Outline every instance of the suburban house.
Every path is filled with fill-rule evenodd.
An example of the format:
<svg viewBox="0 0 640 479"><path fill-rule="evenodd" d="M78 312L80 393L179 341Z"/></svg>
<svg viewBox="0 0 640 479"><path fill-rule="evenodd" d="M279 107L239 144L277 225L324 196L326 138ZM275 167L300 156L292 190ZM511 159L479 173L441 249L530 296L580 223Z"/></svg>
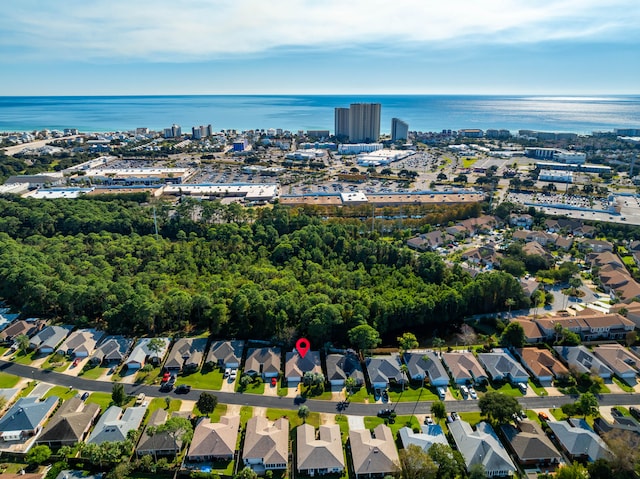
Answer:
<svg viewBox="0 0 640 479"><path fill-rule="evenodd" d="M69 334L73 328L72 326L48 326L33 336L30 340L30 349L36 350L41 354L51 354L55 350L56 346L62 342Z"/></svg>
<svg viewBox="0 0 640 479"><path fill-rule="evenodd" d="M428 378L431 385L436 387L441 386L447 386L450 379L445 368L436 353L432 351L409 351L404 354L403 358L408 369L409 376L412 380L421 382Z"/></svg>
<svg viewBox="0 0 640 479"><path fill-rule="evenodd" d="M266 348L253 349L249 349L247 358L245 362L244 373L254 376L260 376L264 379L269 378L276 378L279 376L281 368L281 352L280 348L271 347L273 348L264 347Z"/></svg>
<svg viewBox="0 0 640 479"><path fill-rule="evenodd" d="M92 403L87 404L78 397L72 397L63 403L51 418L36 442L38 444L44 444L54 449L67 445L72 446L83 441L100 412L100 406Z"/></svg>
<svg viewBox="0 0 640 479"><path fill-rule="evenodd" d="M551 385L554 379L565 378L569 376L569 371L548 349L540 349L533 347L522 348L514 350L516 354L521 360L523 365L531 374L535 378L543 385Z"/></svg>
<svg viewBox="0 0 640 479"><path fill-rule="evenodd" d="M199 368L205 356L205 350L208 342L207 338L180 338L175 342L168 355L164 365L165 370L180 371L184 369L193 371Z"/></svg>
<svg viewBox="0 0 640 479"><path fill-rule="evenodd" d="M140 369L145 366L146 362L149 362L157 366L161 364L168 350L170 343L170 338L143 338L136 343L136 345L130 354L126 362L127 369ZM152 350L148 347L152 340L153 339L160 346L159 350Z"/></svg>
<svg viewBox="0 0 640 479"><path fill-rule="evenodd" d="M541 428L536 422L528 420L524 420L517 423L517 427L511 424L502 425L501 429L506 439L506 443L522 466L526 467L537 466L543 469L551 465L558 465L562 460L562 456Z"/></svg>
<svg viewBox="0 0 640 479"><path fill-rule="evenodd" d="M635 326L634 322L616 313L610 314L603 313L587 308L573 316L571 315L554 316L536 319L535 322L537 323L546 339L551 340L555 338L557 334L555 330L556 324L560 324L562 328L565 328L579 335L583 341L590 341L600 339L613 339L615 340L624 339L629 332L634 330Z"/></svg>
<svg viewBox="0 0 640 479"><path fill-rule="evenodd" d="M244 341L240 340L232 340L228 341L216 341L212 343L206 359L206 363L223 368L229 368L238 369L241 363L244 347Z"/></svg>
<svg viewBox="0 0 640 479"><path fill-rule="evenodd" d="M588 374L594 373L604 379L611 379L613 374L612 370L590 352L586 347L582 346L554 346L554 350L558 353L559 357L567 364L569 368L573 369L579 374L587 373Z"/></svg>
<svg viewBox="0 0 640 479"><path fill-rule="evenodd" d="M573 234L575 236L582 236L591 237L595 232L595 227L584 225L581 221L567 218L560 218L556 219L548 219L544 221L548 232L564 232Z"/></svg>
<svg viewBox="0 0 640 479"><path fill-rule="evenodd" d="M613 244L609 241L593 239L583 239L579 244L580 249L585 250L590 250L596 253L609 252L613 252Z"/></svg>
<svg viewBox="0 0 640 479"><path fill-rule="evenodd" d="M193 438L186 457L188 461L196 462L218 460L231 460L235 453L240 423L240 418L237 414L236 415L222 416L218 423L212 423L208 417L202 418L198 423L194 431Z"/></svg>
<svg viewBox="0 0 640 479"><path fill-rule="evenodd" d="M402 443L403 448L406 449L411 445L417 446L427 452L433 444L441 444L447 446L449 445L441 426L437 424L431 425L421 425L421 432L415 432L410 428L406 426L400 429L398 433Z"/></svg>
<svg viewBox="0 0 640 479"><path fill-rule="evenodd" d="M105 442L119 442L127 440L128 431L135 431L139 429L146 411L146 406L134 407L127 408L123 413L122 408L115 406L110 406L99 419L93 431L89 437L87 443L101 444Z"/></svg>
<svg viewBox="0 0 640 479"><path fill-rule="evenodd" d="M406 381L401 371L401 362L398 354L393 354L389 356L371 357L366 360L366 367L372 388L382 390L388 388L392 382L400 384Z"/></svg>
<svg viewBox="0 0 640 479"><path fill-rule="evenodd" d="M513 476L517 469L506 450L498 438L492 427L486 422L477 423L475 432L469 423L459 419L452 422L448 425L451 434L458 449L464 458L467 469L476 464L483 464L487 477Z"/></svg>
<svg viewBox="0 0 640 479"><path fill-rule="evenodd" d="M318 374L322 374L322 370L319 351L307 351L306 355L303 357L296 351L290 351L285 353L285 378L289 387L296 387L303 379L304 374L308 372Z"/></svg>
<svg viewBox="0 0 640 479"><path fill-rule="evenodd" d="M449 371L456 384L461 384L482 383L487 381L487 376L485 371L482 367L472 352L465 351L460 352L442 353L443 363Z"/></svg>
<svg viewBox="0 0 640 479"><path fill-rule="evenodd" d="M344 387L346 379L350 377L354 379L357 387L364 385L364 374L359 359L355 353L348 352L345 354L330 354L326 356L326 361L327 379L330 383L332 387Z"/></svg>
<svg viewBox="0 0 640 479"><path fill-rule="evenodd" d="M282 470L287 469L288 464L289 426L289 420L285 417L281 418L273 422L262 416L254 416L248 420L246 427L244 446L242 455L244 465L251 467L257 474L262 474L267 470Z"/></svg>
<svg viewBox="0 0 640 479"><path fill-rule="evenodd" d="M149 418L148 424L140 438L136 451L137 456L152 455L155 457L162 456L174 456L182 449L182 441L178 438L174 438L167 432L156 432L151 435L147 434L150 427L156 428L165 424L169 416L166 410L161 408L154 411Z"/></svg>
<svg viewBox="0 0 640 479"><path fill-rule="evenodd" d="M496 250L494 246L490 245L483 245L463 252L461 256L463 260L464 260L475 265L481 265L492 268L500 263L502 257Z"/></svg>
<svg viewBox="0 0 640 479"><path fill-rule="evenodd" d="M411 239L407 240L407 246L418 251L427 251L434 250L437 248L455 241L455 237L445 232L438 230L427 233L421 234Z"/></svg>
<svg viewBox="0 0 640 479"><path fill-rule="evenodd" d="M382 477L388 474L392 474L396 472L399 461L399 456L394 441L393 435L390 428L384 424L380 424L373 431L373 436L371 431L367 429L349 431L349 442L354 470L356 479L361 478Z"/></svg>
<svg viewBox="0 0 640 479"><path fill-rule="evenodd" d="M572 418L564 421L548 421L547 423L553 432L559 445L572 461L587 461L592 462L598 459L610 459L610 454L607 446L604 442L588 425L583 419Z"/></svg>
<svg viewBox="0 0 640 479"><path fill-rule="evenodd" d="M507 380L512 383L527 383L529 379L529 375L517 361L506 351L494 348L494 352L488 353L478 353L478 359L488 373L492 380Z"/></svg>
<svg viewBox="0 0 640 479"><path fill-rule="evenodd" d="M0 341L8 343L12 343L18 335L25 335L30 337L40 331L46 326L46 322L42 320L29 321L25 320L16 320L0 332Z"/></svg>
<svg viewBox="0 0 640 479"><path fill-rule="evenodd" d="M624 309L626 318L634 322L636 328L640 328L640 302L633 301L626 304L622 303L614 306L616 308L616 312L620 312L621 309Z"/></svg>
<svg viewBox="0 0 640 479"><path fill-rule="evenodd" d="M533 225L533 217L528 214L516 214L514 213L509 216L509 222L511 226L529 228Z"/></svg>
<svg viewBox="0 0 640 479"><path fill-rule="evenodd" d="M613 422L610 423L601 417L594 418L594 423L593 430L601 436L612 431L627 431L637 436L640 436L640 423L635 418L627 416L612 416Z"/></svg>
<svg viewBox="0 0 640 479"><path fill-rule="evenodd" d="M611 369L616 376L628 384L634 386L637 382L637 376L640 371L640 359L621 345L617 344L603 344L593 349L593 354L607 366Z"/></svg>
<svg viewBox="0 0 640 479"><path fill-rule="evenodd" d="M94 364L100 365L101 364L109 365L114 364L120 364L125 359L127 354L133 343L133 339L120 336L108 336L103 338L92 354L89 361Z"/></svg>
<svg viewBox="0 0 640 479"><path fill-rule="evenodd" d="M547 339L545 334L541 330L536 322L528 318L514 318L509 322L516 323L521 325L525 334L526 342L533 344L543 342Z"/></svg>
<svg viewBox="0 0 640 479"><path fill-rule="evenodd" d="M68 336L58 348L57 353L65 355L72 356L76 358L86 358L92 353L98 342L104 335L104 332L93 329L81 329L73 332Z"/></svg>
<svg viewBox="0 0 640 479"><path fill-rule="evenodd" d="M55 396L51 396L41 401L36 397L31 396L19 399L5 414L0 421L0 436L4 442L17 442L39 434L46 420L53 412L58 405L59 398Z"/></svg>
<svg viewBox="0 0 640 479"><path fill-rule="evenodd" d="M317 439L314 427L308 424L303 424L297 428L297 472L311 476L329 474L341 474L345 468L345 461L342 446L341 435L339 426L335 424L331 425L320 425Z"/></svg>

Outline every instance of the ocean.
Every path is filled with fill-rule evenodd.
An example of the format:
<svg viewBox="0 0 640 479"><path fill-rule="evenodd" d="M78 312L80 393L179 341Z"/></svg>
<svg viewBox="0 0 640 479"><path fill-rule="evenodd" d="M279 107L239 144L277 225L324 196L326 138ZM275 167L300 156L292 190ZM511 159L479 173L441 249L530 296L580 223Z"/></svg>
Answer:
<svg viewBox="0 0 640 479"><path fill-rule="evenodd" d="M348 106L352 102L377 102L382 104L381 132L390 133L391 118L396 117L408 122L411 131L436 131L467 128L520 130L525 129L544 131L590 133L594 131L609 131L615 128L640 128L640 96L472 96L450 95L369 95L365 96L265 95L246 96L236 95L174 96L89 96L67 97L0 97L0 131L28 131L46 129L76 128L83 132L127 131L140 127L161 130L175 123L181 125L183 132L190 132L192 126L212 124L214 130L229 129L240 130L278 128L292 131L322 129L334 130L334 107Z"/></svg>

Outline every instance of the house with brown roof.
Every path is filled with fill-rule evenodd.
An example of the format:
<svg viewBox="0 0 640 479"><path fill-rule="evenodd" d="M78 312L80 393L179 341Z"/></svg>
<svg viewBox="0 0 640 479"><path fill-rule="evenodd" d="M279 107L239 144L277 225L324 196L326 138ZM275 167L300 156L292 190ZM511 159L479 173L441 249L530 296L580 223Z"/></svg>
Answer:
<svg viewBox="0 0 640 479"><path fill-rule="evenodd" d="M487 382L488 378L486 373L473 353L466 351L459 351L461 352L442 353L443 364L448 370L451 376L457 384L480 383Z"/></svg>
<svg viewBox="0 0 640 479"><path fill-rule="evenodd" d="M319 351L308 351L304 357L299 354L298 351L290 351L285 354L285 378L289 387L296 387L303 379L305 373L322 374L322 370Z"/></svg>
<svg viewBox="0 0 640 479"><path fill-rule="evenodd" d="M544 258L544 259L548 261L552 260L552 256L540 243L536 242L530 242L525 244L522 250L524 254L531 256L540 256Z"/></svg>
<svg viewBox="0 0 640 479"><path fill-rule="evenodd" d="M620 303L614 306L614 311L619 313L621 309L625 309L625 317L636 325L636 328L640 328L640 302L632 301L626 304Z"/></svg>
<svg viewBox="0 0 640 479"><path fill-rule="evenodd" d="M569 376L569 371L548 349L540 349L533 347L528 348L520 348L515 350L516 355L520 358L523 365L542 385L551 385L554 379L564 378Z"/></svg>
<svg viewBox="0 0 640 479"><path fill-rule="evenodd" d="M287 418L283 417L273 422L262 416L254 416L247 422L242 456L244 465L250 467L258 474L262 474L267 470L283 470L287 468L288 464L289 422Z"/></svg>
<svg viewBox="0 0 640 479"><path fill-rule="evenodd" d="M623 346L617 343L615 344L603 344L593 349L593 354L612 370L617 377L629 384L633 386L637 383L637 377L640 370L640 359Z"/></svg>
<svg viewBox="0 0 640 479"><path fill-rule="evenodd" d="M218 423L212 423L209 417L202 418L198 423L194 431L193 438L186 457L187 461L199 462L217 460L232 460L235 453L240 423L240 418L237 414L236 415L222 416Z"/></svg>
<svg viewBox="0 0 640 479"><path fill-rule="evenodd" d="M533 421L527 420L523 420L515 427L511 424L506 424L501 427L503 433L506 440L505 442L517 459L521 466L526 467L539 466L542 470L552 465L558 465L562 460L562 456L538 424Z"/></svg>
<svg viewBox="0 0 640 479"><path fill-rule="evenodd" d="M44 444L53 449L56 449L66 445L70 446L83 442L95 420L100 412L100 406L92 403L86 403L77 397L72 397L62 404L48 422L42 433L37 439L36 444Z"/></svg>
<svg viewBox="0 0 640 479"><path fill-rule="evenodd" d="M366 429L362 430L349 430L349 442L353 465L354 472L357 479L362 478L382 477L388 474L392 474L397 471L399 462L399 456L395 444L391 430L387 425L379 424L372 432Z"/></svg>
<svg viewBox="0 0 640 479"><path fill-rule="evenodd" d="M39 332L47 325L46 321L42 320L29 321L25 320L16 320L0 332L0 340L11 344L17 336L24 335L31 337Z"/></svg>
<svg viewBox="0 0 640 479"><path fill-rule="evenodd" d="M260 376L264 379L268 378L279 377L281 366L281 352L280 348L267 348L249 349L247 358L245 362L244 373L253 376Z"/></svg>
<svg viewBox="0 0 640 479"><path fill-rule="evenodd" d="M538 343L543 342L546 338L538 326L536 322L529 318L525 317L519 317L511 320L511 322L517 323L521 325L525 334L526 342L529 343Z"/></svg>
<svg viewBox="0 0 640 479"><path fill-rule="evenodd" d="M297 428L296 435L297 433L297 468L298 472L309 476L329 474L341 474L345 468L345 462L339 426L335 424L331 425L321 425L319 429L319 433L317 437L314 427L308 424L303 424Z"/></svg>
<svg viewBox="0 0 640 479"><path fill-rule="evenodd" d="M137 456L152 455L155 457L162 456L174 456L182 449L182 440L178 437L174 437L167 432L160 432L156 431L152 434L149 434L149 428L157 428L165 424L169 417L167 411L163 409L157 409L151 414L146 428L144 432L141 436L136 449Z"/></svg>
<svg viewBox="0 0 640 479"><path fill-rule="evenodd" d="M70 356L77 358L84 358L92 354L97 344L104 335L103 331L92 329L81 329L73 332L58 346L57 353Z"/></svg>
<svg viewBox="0 0 640 479"><path fill-rule="evenodd" d="M430 251L449 243L455 241L455 237L448 233L438 230L427 233L421 234L411 239L407 240L407 246L418 251Z"/></svg>
<svg viewBox="0 0 640 479"><path fill-rule="evenodd" d="M208 341L207 338L179 338L171 349L163 366L167 370L180 371L184 369L193 371L199 368L204 358L206 346Z"/></svg>
<svg viewBox="0 0 640 479"><path fill-rule="evenodd" d="M602 313L588 308L579 312L574 316L567 315L561 316L554 316L534 319L543 333L549 341L555 337L555 325L559 324L563 327L579 335L583 341L589 341L599 339L623 339L629 332L634 330L635 324L630 320L616 313L610 314Z"/></svg>

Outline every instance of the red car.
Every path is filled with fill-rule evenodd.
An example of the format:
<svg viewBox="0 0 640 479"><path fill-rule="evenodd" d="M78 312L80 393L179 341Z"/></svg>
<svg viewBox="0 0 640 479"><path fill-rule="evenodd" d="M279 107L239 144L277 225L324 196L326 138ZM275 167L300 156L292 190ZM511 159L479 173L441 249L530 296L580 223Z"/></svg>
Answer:
<svg viewBox="0 0 640 479"><path fill-rule="evenodd" d="M274 387L277 385L277 378L273 377L271 379L271 386Z"/></svg>
<svg viewBox="0 0 640 479"><path fill-rule="evenodd" d="M79 364L80 360L80 358L76 358L73 363L73 367L75 367Z"/></svg>
<svg viewBox="0 0 640 479"><path fill-rule="evenodd" d="M170 380L171 374L169 372L165 372L162 378L161 382L164 383Z"/></svg>

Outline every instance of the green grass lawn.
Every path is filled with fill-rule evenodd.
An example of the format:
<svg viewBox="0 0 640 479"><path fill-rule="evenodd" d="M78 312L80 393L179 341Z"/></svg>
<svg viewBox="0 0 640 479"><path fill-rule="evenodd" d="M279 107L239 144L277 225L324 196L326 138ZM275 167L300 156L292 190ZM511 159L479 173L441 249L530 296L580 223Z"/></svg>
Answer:
<svg viewBox="0 0 640 479"><path fill-rule="evenodd" d="M540 420L538 416L534 411L530 410L525 410L525 412L528 418L529 419L538 423L540 423Z"/></svg>
<svg viewBox="0 0 640 479"><path fill-rule="evenodd" d="M166 409L167 404L165 398L155 398L150 401L148 408L148 413L144 422L147 423L152 413L159 409ZM171 399L169 407L167 411L170 417L172 412L179 411L182 401L175 399Z"/></svg>
<svg viewBox="0 0 640 479"><path fill-rule="evenodd" d="M261 395L264 394L265 384L261 378L257 376L247 387L243 389L240 384L240 380L239 377L236 381L235 388L236 392L241 392L251 394L257 394Z"/></svg>
<svg viewBox="0 0 640 479"><path fill-rule="evenodd" d="M616 377L613 377L613 382L619 386L622 390L629 393L633 393L635 391L633 387L630 386L626 383L620 380Z"/></svg>
<svg viewBox="0 0 640 479"><path fill-rule="evenodd" d="M375 403L374 395L368 393L366 386L363 386L358 389L354 391L354 393L349 396L349 400L353 402L364 402Z"/></svg>
<svg viewBox="0 0 640 479"><path fill-rule="evenodd" d="M423 387L410 384L405 387L403 392L402 386L393 386L389 388L389 397L392 402L405 402L428 401L433 401L439 399L435 392Z"/></svg>
<svg viewBox="0 0 640 479"><path fill-rule="evenodd" d="M19 395L20 398L25 397L27 397L33 390L37 384L37 382L35 381L30 381L27 386L23 389L22 390Z"/></svg>
<svg viewBox="0 0 640 479"><path fill-rule="evenodd" d="M291 430L298 426L303 424L303 420L297 416L297 411L289 410L278 409L268 408L266 412L266 416L270 421L274 421L284 416L289 419L290 430ZM318 428L320 424L320 417L319 413L315 412L311 412L307 418L306 423L311 425L315 428Z"/></svg>
<svg viewBox="0 0 640 479"><path fill-rule="evenodd" d="M20 381L20 377L16 376L2 372L0 372L0 388L12 388L16 386L16 384Z"/></svg>
<svg viewBox="0 0 640 479"><path fill-rule="evenodd" d="M41 368L47 370L51 370L57 372L64 372L68 368L71 363L64 355L53 354L42 364Z"/></svg>
<svg viewBox="0 0 640 479"><path fill-rule="evenodd" d="M185 374L183 373L177 378L176 385L183 384L191 385L194 389L213 390L221 390L223 379L223 372L216 368L212 370L206 367L197 372Z"/></svg>
<svg viewBox="0 0 640 479"><path fill-rule="evenodd" d="M214 411L208 416L210 417L212 422L219 422L221 417L225 415L227 411L227 405L218 403L215 408ZM195 406L193 411L197 411L197 406Z"/></svg>
<svg viewBox="0 0 640 479"><path fill-rule="evenodd" d="M416 417L412 416L405 415L403 416L396 416L394 423L389 423L388 425L396 439L399 430L406 426L412 428L417 427L421 427ZM375 416L368 416L363 419L366 429L372 429L376 427L381 424L385 424L385 419Z"/></svg>
<svg viewBox="0 0 640 479"><path fill-rule="evenodd" d="M561 408L556 408L554 409L549 409L555 419L559 421L562 420L570 418L563 412ZM586 421L591 428L593 428L593 424L595 417L596 416L587 416ZM579 419L585 419L584 416L580 415L581 416L572 416Z"/></svg>
<svg viewBox="0 0 640 479"><path fill-rule="evenodd" d="M156 367L149 371L140 370L136 373L135 384L146 384L151 385L160 383L160 379L161 367Z"/></svg>
<svg viewBox="0 0 640 479"><path fill-rule="evenodd" d="M0 466L0 474L19 474L21 470L26 469L29 465L25 463L11 462L3 462Z"/></svg>
<svg viewBox="0 0 640 479"><path fill-rule="evenodd" d="M466 158L466 157L462 159L462 167L465 168L470 168L473 164L477 162L479 160L476 158Z"/></svg>
<svg viewBox="0 0 640 479"><path fill-rule="evenodd" d="M522 394L518 388L510 384L512 383L506 383L502 385L490 382L489 384L479 385L475 387L476 391L481 393L494 392L499 392L508 396L517 397L522 397Z"/></svg>
<svg viewBox="0 0 640 479"><path fill-rule="evenodd" d="M241 427L244 428L247 422L253 415L253 407L249 406L242 406L240 410Z"/></svg>
<svg viewBox="0 0 640 479"><path fill-rule="evenodd" d="M623 413L624 416L631 416L629 409L625 407L621 406L615 406L619 411Z"/></svg>
<svg viewBox="0 0 640 479"><path fill-rule="evenodd" d="M465 421L469 423L471 426L475 426L478 423L484 420L484 419L480 412L461 412L463 413L459 413L460 418Z"/></svg>
<svg viewBox="0 0 640 479"><path fill-rule="evenodd" d="M348 438L349 429L347 417L343 415L338 415L335 417L336 425L337 423L340 429L341 433L341 435L342 443L345 444Z"/></svg>
<svg viewBox="0 0 640 479"><path fill-rule="evenodd" d="M13 361L19 364L30 365L34 360L42 357L35 351L26 352L22 351L18 351L13 357L14 359Z"/></svg>
<svg viewBox="0 0 640 479"><path fill-rule="evenodd" d="M78 391L74 389L69 389L68 387L58 386L54 386L44 395L44 399L51 396L56 396L64 400L67 400L77 395Z"/></svg>
<svg viewBox="0 0 640 479"><path fill-rule="evenodd" d="M90 395L86 401L86 403L94 403L99 405L102 413L110 406L112 400L110 393L99 392L95 392L90 394Z"/></svg>
<svg viewBox="0 0 640 479"><path fill-rule="evenodd" d="M535 392L538 396L546 396L547 392L545 388L541 386L538 385L530 379L528 382L529 388Z"/></svg>
<svg viewBox="0 0 640 479"><path fill-rule="evenodd" d="M96 380L104 374L111 368L108 367L95 367L88 369L84 369L77 375L86 379Z"/></svg>

